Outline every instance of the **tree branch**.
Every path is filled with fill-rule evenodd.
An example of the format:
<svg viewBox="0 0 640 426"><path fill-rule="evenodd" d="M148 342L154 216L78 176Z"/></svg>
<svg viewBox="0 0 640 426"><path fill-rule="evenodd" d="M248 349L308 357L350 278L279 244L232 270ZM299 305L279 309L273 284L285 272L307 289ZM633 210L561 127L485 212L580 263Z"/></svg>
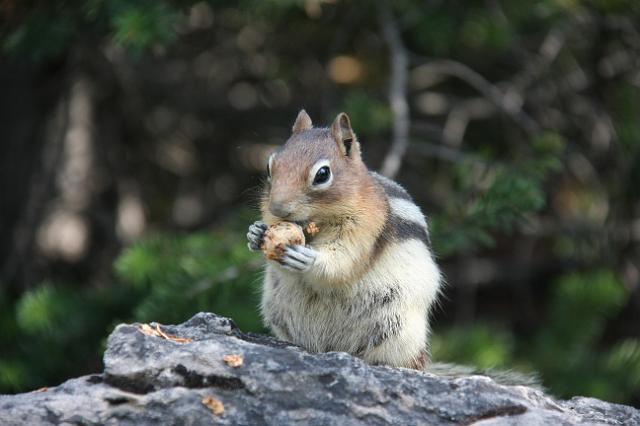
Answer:
<svg viewBox="0 0 640 426"><path fill-rule="evenodd" d="M473 119L486 118L492 115L496 110L493 104L484 98L471 98L460 103L452 108L448 115L444 126L442 139L445 144L453 146L460 146L464 138L469 121Z"/></svg>
<svg viewBox="0 0 640 426"><path fill-rule="evenodd" d="M412 124L412 129L414 133L423 135L435 142L433 143L422 140L419 142L410 143L409 150L412 154L435 158L454 163L472 162L482 164L488 166L494 166L498 162L491 162L487 159L479 155L448 146L444 143L444 136L443 129L430 123L417 121Z"/></svg>
<svg viewBox="0 0 640 426"><path fill-rule="evenodd" d="M475 89L480 93L499 110L511 118L523 128L527 132L533 134L539 133L541 129L538 123L530 116L522 110L523 101L521 95L514 90L503 90L491 83L478 73L464 64L456 61L443 59L431 60L420 67L422 72L447 75L455 77L465 82Z"/></svg>
<svg viewBox="0 0 640 426"><path fill-rule="evenodd" d="M382 175L392 178L396 176L400 168L404 156L408 147L410 123L409 114L409 106L407 98L407 90L409 58L407 51L402 41L396 22L390 9L386 2L379 2L379 18L385 40L388 46L390 55L391 71L389 90L389 101L393 117L393 136L391 146L384 160L381 171Z"/></svg>

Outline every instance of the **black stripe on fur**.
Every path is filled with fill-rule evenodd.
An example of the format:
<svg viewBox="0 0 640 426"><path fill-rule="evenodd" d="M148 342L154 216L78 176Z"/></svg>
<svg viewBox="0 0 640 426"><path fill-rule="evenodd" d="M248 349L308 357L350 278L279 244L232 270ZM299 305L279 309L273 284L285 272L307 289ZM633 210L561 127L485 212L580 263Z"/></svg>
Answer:
<svg viewBox="0 0 640 426"><path fill-rule="evenodd" d="M402 186L391 180L385 177L374 172L371 173L371 174L375 180L384 190L388 198L397 198L407 200L413 200L409 194Z"/></svg>
<svg viewBox="0 0 640 426"><path fill-rule="evenodd" d="M430 241L427 231L422 225L402 218L396 215L389 215L381 232L378 236L374 245L373 258L377 257L389 243L396 243L408 240L417 240L421 241L428 247L430 247Z"/></svg>

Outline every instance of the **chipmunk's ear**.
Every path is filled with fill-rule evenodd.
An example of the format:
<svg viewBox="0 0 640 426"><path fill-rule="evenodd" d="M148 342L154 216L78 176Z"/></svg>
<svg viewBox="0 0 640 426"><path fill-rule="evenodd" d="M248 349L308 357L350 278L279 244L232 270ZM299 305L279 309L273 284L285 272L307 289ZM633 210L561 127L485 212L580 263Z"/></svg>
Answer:
<svg viewBox="0 0 640 426"><path fill-rule="evenodd" d="M360 156L360 149L359 144L353 131L351 125L350 120L346 113L342 112L336 118L333 123L331 128L332 134L338 144L339 149L345 156L349 157Z"/></svg>
<svg viewBox="0 0 640 426"><path fill-rule="evenodd" d="M295 122L293 126L292 131L294 134L312 128L312 123L311 119L303 108L299 113Z"/></svg>

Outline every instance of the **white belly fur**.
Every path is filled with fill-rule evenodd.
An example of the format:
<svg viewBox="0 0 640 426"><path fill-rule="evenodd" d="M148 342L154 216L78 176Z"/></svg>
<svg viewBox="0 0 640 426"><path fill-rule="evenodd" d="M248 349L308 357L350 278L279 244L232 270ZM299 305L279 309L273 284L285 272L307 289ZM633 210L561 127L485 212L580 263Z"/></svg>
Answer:
<svg viewBox="0 0 640 426"><path fill-rule="evenodd" d="M267 265L261 308L264 319L278 337L299 345L313 352L342 351L361 356L366 362L405 367L419 351L426 349L429 310L436 299L440 284L440 274L429 250L420 240L407 240L400 243L388 244L365 275L357 282L345 288L329 289L309 280L308 276L287 271L272 263ZM391 335L372 346L371 341L389 323L400 324ZM380 296L392 286L397 287L398 291L389 303L380 303Z"/></svg>

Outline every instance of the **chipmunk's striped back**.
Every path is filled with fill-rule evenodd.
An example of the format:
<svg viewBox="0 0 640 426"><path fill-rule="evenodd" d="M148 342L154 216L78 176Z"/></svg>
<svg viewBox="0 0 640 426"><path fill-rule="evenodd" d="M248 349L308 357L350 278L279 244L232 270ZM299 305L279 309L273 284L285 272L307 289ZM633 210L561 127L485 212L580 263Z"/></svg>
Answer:
<svg viewBox="0 0 640 426"><path fill-rule="evenodd" d="M376 250L380 250L381 247L391 241L398 241L414 239L422 242L429 248L430 244L428 229L426 220L420 209L413 201L411 197L405 189L397 183L375 172L371 172L371 175L375 180L384 190L389 206L389 212L383 229L376 243Z"/></svg>

